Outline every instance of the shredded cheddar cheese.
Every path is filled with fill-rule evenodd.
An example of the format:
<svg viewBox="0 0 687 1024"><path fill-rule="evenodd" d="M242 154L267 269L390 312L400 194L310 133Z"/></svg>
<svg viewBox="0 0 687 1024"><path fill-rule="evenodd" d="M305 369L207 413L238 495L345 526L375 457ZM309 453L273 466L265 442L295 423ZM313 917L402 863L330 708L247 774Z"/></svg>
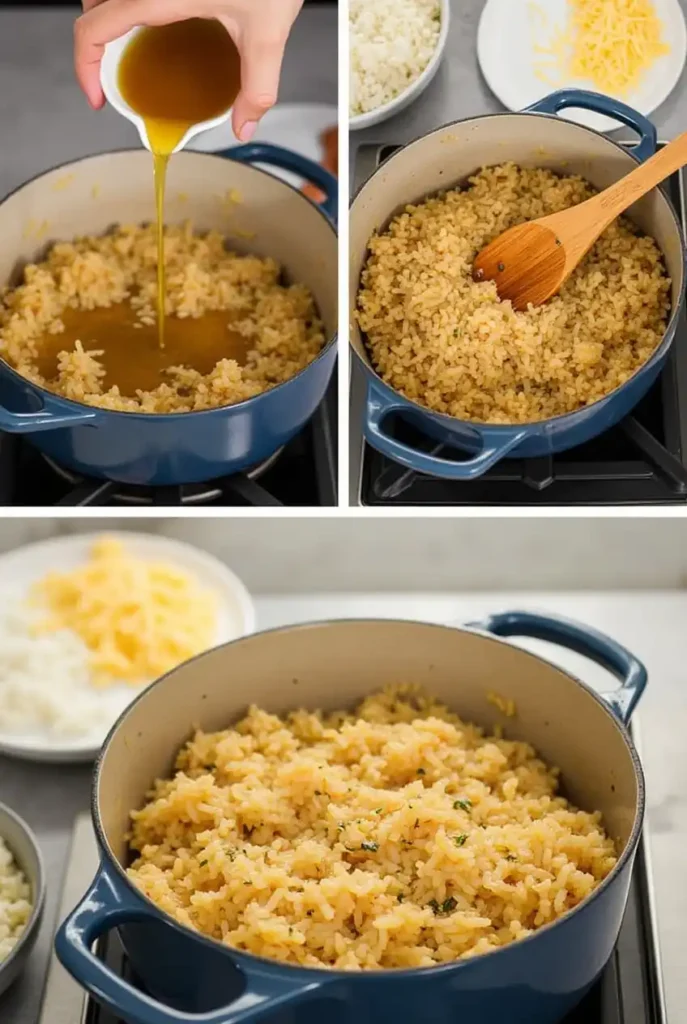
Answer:
<svg viewBox="0 0 687 1024"><path fill-rule="evenodd" d="M640 84L642 77L658 58L670 52L670 48L663 38L663 27L651 0L568 0L570 19L564 31L559 28L549 29L545 12L535 3L528 4L535 34L542 31L550 32L545 43L534 40L535 74L550 85L561 85L567 79L586 79L600 92L619 97L625 96Z"/></svg>
<svg viewBox="0 0 687 1024"><path fill-rule="evenodd" d="M134 685L140 685L158 677L189 658L212 646L216 632L217 608L214 595L201 587L197 580L175 566L161 562L148 562L134 556L119 539L104 537L95 542L86 564L70 572L49 574L35 585L31 594L31 603L46 609L46 615L35 628L40 633L68 629L77 634L91 653L93 683L100 686L123 682Z"/></svg>

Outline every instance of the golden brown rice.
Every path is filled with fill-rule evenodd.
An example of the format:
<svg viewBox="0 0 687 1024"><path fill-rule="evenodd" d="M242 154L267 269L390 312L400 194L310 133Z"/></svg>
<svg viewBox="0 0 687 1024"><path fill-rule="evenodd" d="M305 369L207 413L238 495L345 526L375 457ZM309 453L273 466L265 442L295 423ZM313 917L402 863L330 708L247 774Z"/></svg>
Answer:
<svg viewBox="0 0 687 1024"><path fill-rule="evenodd" d="M670 305L670 285L658 245L623 217L606 230L557 296L544 305L516 313L509 302L500 302L494 283L472 281L473 258L489 242L511 226L574 206L596 193L580 176L560 176L544 169L522 169L511 163L483 169L471 178L467 189L454 189L407 207L371 240L358 298L358 322L365 335L374 367L384 380L406 397L439 412L462 419L492 423L531 422L571 412L601 398L629 379L650 357L663 336Z"/></svg>
<svg viewBox="0 0 687 1024"><path fill-rule="evenodd" d="M5 292L0 309L0 356L32 382L73 400L113 410L155 413L196 411L231 404L250 398L295 375L317 357L325 341L324 330L309 289L302 284L283 285L280 266L272 259L229 252L220 233L195 234L190 224L165 228L166 314L172 316L197 318L210 311L225 309L231 318L231 328L251 341L245 366L232 359L221 359L207 376L184 365L168 368L167 379L152 391L138 391L135 397L123 396L116 385L104 391L103 379L105 372L96 352L84 350L82 341L59 355L56 377L45 380L37 369L38 341L45 333L60 334L64 328L61 317L67 307L85 311L129 301L142 323L154 323L157 280L157 251L154 225L120 227L103 237L90 237L54 244L43 262L26 266L21 286Z"/></svg>
<svg viewBox="0 0 687 1024"><path fill-rule="evenodd" d="M601 826L600 814L578 810L557 793L559 772L543 763L529 744L486 734L411 686L372 695L351 714L323 715L300 710L281 719L254 706L235 727L212 735L198 731L177 756L175 777L156 781L146 806L132 813L131 847L136 856L128 876L150 899L179 922L237 949L295 964L342 969L425 967L481 954L517 940L568 912L588 896L617 863L614 845Z"/></svg>

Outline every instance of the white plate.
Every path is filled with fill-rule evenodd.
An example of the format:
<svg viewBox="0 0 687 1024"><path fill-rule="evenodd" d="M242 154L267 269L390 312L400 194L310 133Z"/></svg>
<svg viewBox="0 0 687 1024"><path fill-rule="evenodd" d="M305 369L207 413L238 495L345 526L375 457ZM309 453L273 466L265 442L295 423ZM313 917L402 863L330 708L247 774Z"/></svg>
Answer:
<svg viewBox="0 0 687 1024"><path fill-rule="evenodd" d="M336 106L321 104L282 104L274 107L263 117L252 141L276 145L293 151L319 164L323 156L321 137L323 132L337 125L338 113ZM219 127L204 133L193 139L187 148L204 152L217 152L238 145L229 122ZM265 168L273 174L297 188L303 187L304 181L296 175L270 165Z"/></svg>
<svg viewBox="0 0 687 1024"><path fill-rule="evenodd" d="M255 616L253 603L244 585L222 562L190 545L160 536L116 531L103 531L98 533L59 537L24 547L0 556L0 601L20 601L26 598L31 587L49 572L69 571L85 563L94 541L103 536L119 538L132 553L143 559L164 561L186 570L196 578L201 586L214 592L217 598L218 616L215 644L220 644L252 632L255 627ZM25 734L3 731L0 723L0 753L28 760L48 762L76 762L93 761L105 738L105 734L90 734L62 739L40 732ZM111 712L111 725L128 704L141 692L139 688L124 685L108 687L101 692Z"/></svg>
<svg viewBox="0 0 687 1024"><path fill-rule="evenodd" d="M592 83L583 79L574 79L549 86L535 75L535 64L540 59L534 52L535 41L543 44L555 28L565 29L569 10L567 0L487 0L479 24L477 49L480 66L489 87L508 110L519 111L559 88L581 88L595 91ZM657 60L643 77L639 87L620 99L647 117L669 96L681 75L687 53L687 35L684 16L678 0L654 0L656 11L663 24L663 37L670 47L670 52ZM561 117L603 132L614 130L621 125L608 116L572 109L561 113ZM546 14L546 27L532 8L538 8ZM557 82L557 76L554 72L550 77Z"/></svg>

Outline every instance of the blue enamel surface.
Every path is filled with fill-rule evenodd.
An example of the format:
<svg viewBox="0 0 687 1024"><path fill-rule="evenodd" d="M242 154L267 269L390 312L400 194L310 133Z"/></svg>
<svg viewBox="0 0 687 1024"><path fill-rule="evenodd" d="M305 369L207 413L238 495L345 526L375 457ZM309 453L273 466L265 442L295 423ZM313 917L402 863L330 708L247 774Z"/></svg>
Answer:
<svg viewBox="0 0 687 1024"><path fill-rule="evenodd" d="M657 132L655 127L644 115L617 99L597 93L578 89L562 89L551 94L526 109L530 112L552 114L557 114L566 109L577 108L607 115L636 131L640 138L640 142L630 150L638 161L642 162L654 154L657 146Z"/></svg>
<svg viewBox="0 0 687 1024"><path fill-rule="evenodd" d="M320 205L330 219L336 223L338 208L338 180L322 166L292 151L269 144L261 143L249 143L215 154L251 164L262 164L271 165L294 173L315 185L327 196Z"/></svg>
<svg viewBox="0 0 687 1024"><path fill-rule="evenodd" d="M261 1019L267 1010L277 1010L292 1003L306 1001L316 995L320 986L319 977L304 971L282 971L277 974L267 964L247 956L239 971L222 947L205 943L168 926L161 915L155 912L103 862L89 891L80 904L59 929L55 941L56 950L62 963L102 1005L134 1024L166 1024L195 1021L199 1024L235 1024ZM97 937L119 926L128 953L139 977L145 981L149 994L145 994L114 973L92 952L91 947ZM162 1006L157 999L165 1000L169 1005ZM137 967L144 964L143 973Z"/></svg>
<svg viewBox="0 0 687 1024"><path fill-rule="evenodd" d="M363 432L368 443L391 459L415 471L452 480L468 480L480 476L503 458L532 458L558 453L583 444L619 423L638 403L656 380L664 366L677 328L677 316L673 315L663 341L649 361L626 383L603 399L569 414L529 424L497 425L472 423L429 410L410 401L384 383L366 362L360 361L367 377L367 393ZM656 130L645 117L619 101L582 90L563 90L552 94L529 108L529 112L553 114L570 107L580 107L611 116L636 130L642 138L630 152L640 162L654 154L656 147ZM465 461L458 462L420 451L390 436L384 429L384 420L391 414L398 414L430 438L461 450L469 456Z"/></svg>
<svg viewBox="0 0 687 1024"><path fill-rule="evenodd" d="M621 683L620 689L607 697L608 702L624 723L628 724L632 714L647 685L647 672L645 666L630 652L614 640L591 628L561 617L547 616L529 612L514 611L491 616L474 626L500 637L529 637L555 643L591 659L611 672Z"/></svg>
<svg viewBox="0 0 687 1024"><path fill-rule="evenodd" d="M88 408L36 387L0 360L0 430L29 435L33 444L61 464L81 474L139 485L166 485L200 482L241 471L263 461L302 430L324 397L336 360L336 337L313 363L291 380L240 404L202 412L170 415L153 415L114 412ZM297 173L316 184L328 196L323 208L333 221L337 202L336 182L329 173L304 157L280 148L261 144L237 147L221 155L248 163L270 164Z"/></svg>
<svg viewBox="0 0 687 1024"><path fill-rule="evenodd" d="M599 976L613 951L627 899L634 849L612 881L563 921L496 953L436 969L346 974L297 969L230 951L168 924L161 913L137 898L120 876L104 864L90 893L57 932L56 947L59 958L70 973L101 1002L132 1024L234 1024L264 1020L272 1024L391 1024L456 1024L554 1024L573 1008ZM88 946L96 936L117 925L134 969L151 995L141 995L94 957Z"/></svg>
<svg viewBox="0 0 687 1024"><path fill-rule="evenodd" d="M308 970L261 959L223 947L177 925L141 896L112 862L108 850L101 845L101 867L90 890L58 931L55 948L63 965L96 998L132 1024L300 1024L427 1024L556 1024L575 1006L603 971L617 939L627 899L633 863L641 827L640 820L614 872L588 900L558 922L494 953L432 969L349 973ZM646 684L645 668L629 651L599 632L564 619L516 611L493 616L476 627L499 636L528 636L551 641L587 656L610 670L622 683L609 702L625 724ZM93 940L117 926L134 970L145 986L146 995L128 985L90 952Z"/></svg>

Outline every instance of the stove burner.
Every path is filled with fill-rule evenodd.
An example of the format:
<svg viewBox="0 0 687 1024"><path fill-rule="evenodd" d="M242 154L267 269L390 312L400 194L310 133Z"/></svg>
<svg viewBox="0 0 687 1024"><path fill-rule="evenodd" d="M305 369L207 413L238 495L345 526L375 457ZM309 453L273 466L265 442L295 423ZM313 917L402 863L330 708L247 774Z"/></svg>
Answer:
<svg viewBox="0 0 687 1024"><path fill-rule="evenodd" d="M65 481L80 495L102 496L105 492L112 503L140 506L150 506L162 504L179 505L205 505L221 499L229 481L234 489L240 488L239 479L243 478L243 494L251 493L251 489L245 485L256 481L274 465L284 451L283 446L260 463L241 473L216 481L165 487L160 487L128 485L111 481L94 480L83 477L54 461L51 457L41 452L41 457L54 472ZM167 492L170 498L177 498L166 502L160 499L160 492ZM97 504L102 503L95 500L88 503ZM253 493L257 495L260 491L256 488Z"/></svg>
<svg viewBox="0 0 687 1024"><path fill-rule="evenodd" d="M687 504L687 318L683 309L669 357L657 382L633 411L619 425L585 444L566 452L535 459L505 459L475 480L453 481L414 472L388 459L363 441L358 500L360 505L371 506L539 506ZM421 451L459 462L468 457L458 449L438 443L398 416L388 416L384 429L393 437ZM360 146L357 156L357 186L399 147ZM666 185L670 196L687 230L687 203L683 173L674 175ZM354 372L361 374L360 368L354 365Z"/></svg>

